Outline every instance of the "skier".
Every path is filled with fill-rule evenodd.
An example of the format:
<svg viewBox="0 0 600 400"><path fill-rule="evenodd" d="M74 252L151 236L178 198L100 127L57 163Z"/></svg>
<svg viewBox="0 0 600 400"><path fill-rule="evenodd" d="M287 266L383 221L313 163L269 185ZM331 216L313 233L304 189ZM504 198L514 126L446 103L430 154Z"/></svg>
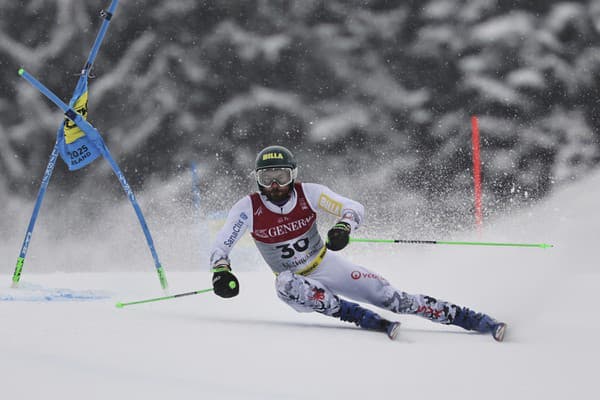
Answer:
<svg viewBox="0 0 600 400"><path fill-rule="evenodd" d="M216 295L226 298L235 297L239 292L239 282L232 272L229 255L236 242L249 230L263 258L276 275L275 284L278 297L299 312L316 312L356 324L362 328L386 333L392 341L398 336L400 323L386 320L374 312L341 297L370 304L396 313L417 315L438 323L457 326L482 333L491 333L495 340L503 341L506 324L497 321L485 314L425 295L414 295L398 290L380 276L339 256L336 252L347 246L351 232L359 227L363 219L364 207L359 203L344 197L319 184L295 182L297 175L297 164L292 153L283 146L268 146L257 154L254 172L259 191L242 198L232 208L211 249L210 262L213 273L212 284ZM325 212L336 216L340 219L328 232L325 244L317 231L317 212Z"/></svg>

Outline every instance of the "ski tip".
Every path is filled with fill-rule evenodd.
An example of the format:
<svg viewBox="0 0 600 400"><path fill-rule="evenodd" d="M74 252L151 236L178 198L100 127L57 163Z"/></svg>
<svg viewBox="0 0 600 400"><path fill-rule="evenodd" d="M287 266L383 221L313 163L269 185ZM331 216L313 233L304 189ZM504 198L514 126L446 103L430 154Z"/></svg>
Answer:
<svg viewBox="0 0 600 400"><path fill-rule="evenodd" d="M507 324L502 322L499 322L495 327L492 332L492 335L494 339L498 342L502 342L504 339L507 326Z"/></svg>
<svg viewBox="0 0 600 400"><path fill-rule="evenodd" d="M114 305L118 308L123 308L124 306L124 304L120 302L119 302Z"/></svg>
<svg viewBox="0 0 600 400"><path fill-rule="evenodd" d="M18 71L18 75L21 76L24 74L25 70L22 68L21 67Z"/></svg>
<svg viewBox="0 0 600 400"><path fill-rule="evenodd" d="M400 331L401 322L391 322L386 329L388 338L392 340L393 341L397 339Z"/></svg>

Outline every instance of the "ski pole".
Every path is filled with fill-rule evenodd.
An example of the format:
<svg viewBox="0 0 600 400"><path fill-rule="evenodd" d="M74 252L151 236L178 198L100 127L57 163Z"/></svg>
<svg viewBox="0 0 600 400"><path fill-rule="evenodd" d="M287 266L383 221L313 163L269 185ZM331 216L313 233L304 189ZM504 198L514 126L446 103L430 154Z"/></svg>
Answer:
<svg viewBox="0 0 600 400"><path fill-rule="evenodd" d="M517 247L527 247L548 248L555 247L551 244L539 243L515 243L493 242L476 242L454 241L421 240L388 239L377 239L355 238L351 238L349 242L378 243L388 243L411 244L433 244L456 245L485 246Z"/></svg>
<svg viewBox="0 0 600 400"><path fill-rule="evenodd" d="M177 298L187 296L199 294L208 292L213 291L213 287L208 289L206 289L178 294L162 297L136 301L123 303L119 302L114 305L118 308L122 308L130 305L146 303L159 301Z"/></svg>

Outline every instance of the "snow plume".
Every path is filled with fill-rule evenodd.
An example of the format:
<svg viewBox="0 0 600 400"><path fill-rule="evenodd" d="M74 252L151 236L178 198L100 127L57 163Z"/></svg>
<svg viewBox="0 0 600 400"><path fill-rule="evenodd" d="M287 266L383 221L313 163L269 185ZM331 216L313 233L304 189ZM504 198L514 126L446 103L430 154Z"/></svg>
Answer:
<svg viewBox="0 0 600 400"><path fill-rule="evenodd" d="M147 245L132 207L118 187L86 193L81 189L71 193L65 193L51 185L43 204L33 235L25 263L24 274L57 271L71 272L78 271L100 272L105 271L146 271L152 275L154 267ZM208 250L230 207L241 197L256 190L256 184L251 176L239 178L237 183L225 177L208 182L200 175L200 203L195 205L190 171L185 170L165 183L158 179L147 182L143 191L136 192L136 197L144 214L160 259L166 270L196 271L208 268ZM353 172L347 173L314 170L300 162L299 180L323 183L342 195L358 200L366 206L366 220L362 229L355 234L362 237L382 237L412 239L447 239L450 234L470 229L472 225L463 223L469 217L471 202L470 193L454 197L455 204L442 210L435 209L435 203L415 191L400 190L393 175L380 174L377 168L369 170L366 162L357 158L356 168L363 168L364 173ZM16 259L33 206L33 198L28 203L9 196L4 203L0 224L0 256L6 260ZM237 247L233 257L238 269L254 270L264 265L248 235ZM334 218L324 215L319 221L319 229L322 235L336 222ZM10 262L5 264L6 272L14 266ZM454 214L446 210L455 209Z"/></svg>

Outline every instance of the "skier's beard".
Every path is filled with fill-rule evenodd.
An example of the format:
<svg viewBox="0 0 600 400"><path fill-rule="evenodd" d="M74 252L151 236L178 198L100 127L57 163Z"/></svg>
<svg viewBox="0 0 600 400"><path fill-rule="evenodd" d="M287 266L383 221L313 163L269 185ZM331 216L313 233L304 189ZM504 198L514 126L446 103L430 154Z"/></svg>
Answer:
<svg viewBox="0 0 600 400"><path fill-rule="evenodd" d="M270 201L277 205L281 205L285 204L290 197L291 191L291 185L287 185L283 186L274 185L268 188L263 188L263 192L267 197Z"/></svg>

